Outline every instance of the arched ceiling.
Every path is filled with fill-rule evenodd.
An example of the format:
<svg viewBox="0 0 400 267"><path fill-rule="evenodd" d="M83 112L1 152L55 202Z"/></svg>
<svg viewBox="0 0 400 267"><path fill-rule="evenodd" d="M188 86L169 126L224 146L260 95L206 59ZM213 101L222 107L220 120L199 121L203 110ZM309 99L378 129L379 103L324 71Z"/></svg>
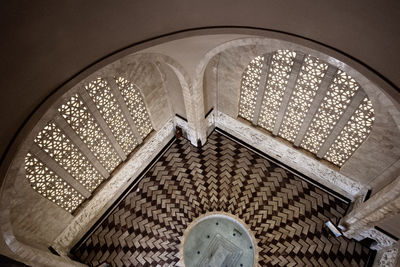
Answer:
<svg viewBox="0 0 400 267"><path fill-rule="evenodd" d="M229 26L249 27L274 30L300 36L323 44L349 55L378 73L398 89L400 82L400 73L396 67L400 59L400 36L398 32L398 23L400 16L400 2L393 0L383 4L376 1L346 1L322 2L317 0L303 1L267 1L261 0L250 3L242 1L176 1L88 1L81 2L57 1L8 1L2 4L0 11L0 20L2 40L0 44L1 54L1 63L0 98L5 102L1 105L0 118L3 124L0 134L0 155L2 155L14 136L32 112L55 90L87 68L105 57L122 49L161 36L167 37L134 48L144 48L159 42L199 33L184 33L173 36L169 34L190 29ZM252 33L247 29L227 28L214 30L209 29L204 32L235 33ZM394 97L398 97L397 93L392 92ZM252 34L261 34L259 30Z"/></svg>

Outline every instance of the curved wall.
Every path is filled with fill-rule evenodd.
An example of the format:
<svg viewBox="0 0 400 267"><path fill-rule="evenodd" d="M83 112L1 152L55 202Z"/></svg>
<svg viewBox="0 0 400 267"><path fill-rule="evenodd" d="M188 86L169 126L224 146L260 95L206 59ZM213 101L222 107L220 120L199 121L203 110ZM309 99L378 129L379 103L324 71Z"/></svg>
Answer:
<svg viewBox="0 0 400 267"><path fill-rule="evenodd" d="M399 160L400 156L400 141L398 137L400 133L400 125L397 119L400 115L400 112L390 98L386 97L380 88L379 88L360 73L346 64L339 61L325 54L309 48L291 43L274 39L252 38L233 41L230 43L232 47L225 50L212 59L208 68L213 68L213 76L210 71L206 72L207 84L204 88L205 90L205 95L217 95L216 109L234 118L238 117L238 112L240 93L240 88L242 75L250 61L257 56L280 49L285 49L303 51L321 59L349 73L362 87L372 102L374 107L376 116L372 130L368 138L355 152L351 158L341 167L340 172L350 178L376 190L387 184L397 177L393 176L389 179L385 176L380 176L384 172Z"/></svg>
<svg viewBox="0 0 400 267"><path fill-rule="evenodd" d="M276 39L255 37L233 40L227 39L225 44L222 39L199 57L200 61L186 62L186 67L170 55L163 55L147 52L126 56L90 75L77 84L75 88L99 75L112 76L116 74L125 76L140 88L149 111L154 129L158 132L176 113L187 118L190 107L185 99L182 81L176 74L176 70L181 71L183 76L195 90L200 90L204 101L202 108L205 114L211 107L236 119L238 113L239 93L242 74L251 59L258 55L278 49L297 49L318 57L350 73L363 87L374 105L376 118L372 134L340 171L344 175L366 186L381 187L392 179L390 175L379 176L397 162L400 156L398 138L393 138L399 135L398 109L390 97L362 74L346 64L326 54L298 44ZM18 151L17 156L11 159L11 167L6 172L8 178L2 186L2 220L11 220L12 230L6 227L6 234L13 235L20 241L31 244L37 243L40 249L45 250L73 219L70 215L61 210L50 205L46 201L29 191L20 168L27 145L22 141L13 151ZM51 116L47 110L67 97L73 91L68 91L64 94L56 94L40 108L39 114L35 114L20 135L30 140ZM196 37L207 41L208 36ZM26 218L30 218L32 223L26 224ZM175 47L177 54L183 48ZM383 161L375 161L381 157ZM362 70L372 75L368 70ZM172 61L177 68L173 68ZM58 219L62 217L62 224Z"/></svg>

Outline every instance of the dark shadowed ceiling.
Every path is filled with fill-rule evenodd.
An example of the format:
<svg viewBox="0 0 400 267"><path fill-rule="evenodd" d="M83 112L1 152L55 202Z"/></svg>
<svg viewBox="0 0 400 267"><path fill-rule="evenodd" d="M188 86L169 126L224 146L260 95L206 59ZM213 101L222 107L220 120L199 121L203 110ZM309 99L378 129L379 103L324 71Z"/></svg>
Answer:
<svg viewBox="0 0 400 267"><path fill-rule="evenodd" d="M0 9L1 53L0 68L1 72L0 87L0 97L2 101L0 116L2 127L0 134L0 155L2 155L14 136L33 111L53 92L62 85L96 62L127 47L161 36L167 36L162 39L155 40L153 44L167 40L200 33L186 32L176 36L169 34L190 29L229 26L239 26L243 28L206 29L207 33L215 31L219 33L252 32L244 28L256 28L285 32L318 42L348 55L377 73L395 90L400 84L400 54L398 50L400 46L400 1L396 0L381 1L365 0L348 1L344 0L330 1L311 0L301 1L270 1L264 0L242 1L225 0L221 1L181 1L177 0L163 1L63 1L3 1ZM262 31L253 30L253 34L261 34Z"/></svg>

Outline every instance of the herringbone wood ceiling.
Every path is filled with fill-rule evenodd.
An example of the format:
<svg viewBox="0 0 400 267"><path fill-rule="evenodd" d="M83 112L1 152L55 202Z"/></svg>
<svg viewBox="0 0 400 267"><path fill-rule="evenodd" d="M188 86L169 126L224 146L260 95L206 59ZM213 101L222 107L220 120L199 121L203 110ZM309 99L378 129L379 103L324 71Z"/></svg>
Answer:
<svg viewBox="0 0 400 267"><path fill-rule="evenodd" d="M260 249L259 262L260 266L365 266L370 255L371 251L358 242L341 237L337 238L330 236L323 226L325 221L330 220L336 224L346 211L347 204L298 177L221 134L213 132L206 143L200 150L183 138L176 141L132 190L99 225L97 229L72 252L81 261L91 266L95 266L105 261L114 266L175 266L179 264L179 255L180 239L188 224L200 215L210 211L222 211L230 213L244 220L254 233Z"/></svg>

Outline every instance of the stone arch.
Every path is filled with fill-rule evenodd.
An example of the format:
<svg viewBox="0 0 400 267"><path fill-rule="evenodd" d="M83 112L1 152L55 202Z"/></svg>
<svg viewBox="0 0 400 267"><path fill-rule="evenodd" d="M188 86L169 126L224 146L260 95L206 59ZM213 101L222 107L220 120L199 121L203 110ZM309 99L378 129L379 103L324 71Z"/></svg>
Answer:
<svg viewBox="0 0 400 267"><path fill-rule="evenodd" d="M380 176L385 170L397 162L400 156L398 135L400 125L398 120L400 113L390 96L386 94L385 90L379 88L375 83L351 66L327 54L305 46L283 40L269 38L249 37L228 42L215 49L214 56L218 54L218 75L219 79L216 83L218 88L218 102L216 103L218 110L234 118L238 115L239 91L242 74L249 62L257 56L280 49L297 50L319 58L329 64L341 69L353 77L365 91L369 99L371 100L375 110L375 118L374 127L366 141L357 150L349 161L342 168L339 172L376 190L377 190L394 179L395 171L393 170L383 176ZM377 162L377 158L382 159Z"/></svg>
<svg viewBox="0 0 400 267"><path fill-rule="evenodd" d="M25 134L7 171L3 185L1 204L2 224L0 228L10 250L19 255L25 255L20 259L25 262L36 258L38 263L51 266L67 264L75 264L70 259L57 257L46 251L48 246L58 247L52 242L62 230L86 209L90 209L90 204L77 211L77 213L72 215L39 196L26 182L24 167L24 157L30 151L34 139L47 123L55 118L57 112L57 108L74 95L77 91L98 77L103 77L109 81L120 74L135 80L135 86L139 89L149 110L153 127L157 130L166 131L161 129L173 116L169 99L166 91L165 70L168 66L157 64L163 61L152 55L147 59L138 54L117 61L88 76L74 86L46 102L36 114L24 130ZM30 215L30 223L24 223L24 217ZM24 243L35 243L38 248L34 248Z"/></svg>

